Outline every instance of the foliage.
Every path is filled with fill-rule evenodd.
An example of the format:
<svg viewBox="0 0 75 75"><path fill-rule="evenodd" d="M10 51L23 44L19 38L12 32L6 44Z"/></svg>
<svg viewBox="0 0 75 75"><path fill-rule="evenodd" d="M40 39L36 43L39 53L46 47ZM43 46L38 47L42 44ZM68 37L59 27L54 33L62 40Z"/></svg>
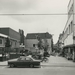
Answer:
<svg viewBox="0 0 75 75"><path fill-rule="evenodd" d="M11 46L10 41L10 40L7 36L6 40L5 47L10 47Z"/></svg>
<svg viewBox="0 0 75 75"><path fill-rule="evenodd" d="M49 44L48 43L47 39L44 39L44 43L40 37L39 37L37 38L39 42L38 43L38 48L40 49L44 49L44 51L47 51L48 49Z"/></svg>

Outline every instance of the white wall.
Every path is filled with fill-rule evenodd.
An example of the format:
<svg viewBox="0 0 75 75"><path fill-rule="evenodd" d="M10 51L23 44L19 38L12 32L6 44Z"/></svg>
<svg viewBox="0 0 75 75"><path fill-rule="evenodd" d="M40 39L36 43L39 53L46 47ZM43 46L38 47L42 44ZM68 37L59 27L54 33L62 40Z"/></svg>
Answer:
<svg viewBox="0 0 75 75"><path fill-rule="evenodd" d="M74 15L72 14L71 14L67 21L67 23L66 27L64 31L66 31L67 27L69 27L69 26L73 20L73 28L72 33L65 34L63 40L62 41L64 42L64 46L69 45L74 43L73 37L74 33L75 28L74 30L75 27L74 22L75 22L74 19ZM75 3L72 1L75 1L75 0L70 0L68 7L68 13L71 8L73 6L71 5ZM75 10L75 6L74 4L74 8ZM71 12L74 13L74 12L75 11Z"/></svg>
<svg viewBox="0 0 75 75"><path fill-rule="evenodd" d="M33 44L38 44L38 40L36 39L26 39L25 47L28 48L34 47L33 46ZM49 45L48 53L49 52L50 53L52 51L51 48L52 50L51 45L51 39L47 39L47 41ZM42 40L44 44L44 39L42 39Z"/></svg>
<svg viewBox="0 0 75 75"><path fill-rule="evenodd" d="M74 3L73 0L70 0L68 6L68 11L69 11L73 3Z"/></svg>
<svg viewBox="0 0 75 75"><path fill-rule="evenodd" d="M28 47L33 47L33 44L38 44L38 40L36 39L27 39L25 44L27 48ZM51 46L51 39L47 39L47 41L49 45L50 48ZM42 40L43 40L43 39L42 38Z"/></svg>
<svg viewBox="0 0 75 75"><path fill-rule="evenodd" d="M69 35L68 36L64 41L64 46L68 45L73 44L73 33L72 33Z"/></svg>
<svg viewBox="0 0 75 75"><path fill-rule="evenodd" d="M75 0L74 0L74 13L75 13ZM75 24L75 14L74 14L74 24ZM75 25L74 26L75 26Z"/></svg>
<svg viewBox="0 0 75 75"><path fill-rule="evenodd" d="M26 39L26 41L25 46L31 48L29 47L33 47L33 44L37 44L38 42L38 40L36 39Z"/></svg>

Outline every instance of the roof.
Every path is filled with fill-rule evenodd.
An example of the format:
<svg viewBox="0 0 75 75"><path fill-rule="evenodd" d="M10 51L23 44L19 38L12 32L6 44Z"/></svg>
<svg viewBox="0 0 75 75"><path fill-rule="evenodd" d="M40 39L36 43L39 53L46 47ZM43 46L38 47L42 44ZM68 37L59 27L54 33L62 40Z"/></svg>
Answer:
<svg viewBox="0 0 75 75"><path fill-rule="evenodd" d="M7 38L8 36L0 33L0 36L3 37Z"/></svg>
<svg viewBox="0 0 75 75"><path fill-rule="evenodd" d="M36 39L37 35L38 36L42 39L51 39L52 37L52 35L47 32L48 33L28 33L26 37L26 39Z"/></svg>

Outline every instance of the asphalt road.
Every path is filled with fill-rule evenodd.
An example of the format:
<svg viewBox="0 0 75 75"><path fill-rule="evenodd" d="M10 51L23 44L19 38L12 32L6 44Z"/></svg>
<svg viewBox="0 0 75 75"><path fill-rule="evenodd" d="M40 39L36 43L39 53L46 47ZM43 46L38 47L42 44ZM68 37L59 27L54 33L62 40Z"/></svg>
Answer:
<svg viewBox="0 0 75 75"><path fill-rule="evenodd" d="M7 66L0 66L0 75L75 75L75 63L74 63L71 61L66 60L65 58L57 57L50 57L49 61L50 59L50 62L49 63L45 63L41 64L41 68L10 68ZM54 63L54 61L55 61L55 62ZM64 65L65 65L65 66L64 67ZM67 65L67 66L66 67L66 65Z"/></svg>
<svg viewBox="0 0 75 75"><path fill-rule="evenodd" d="M44 66L46 67L36 68L9 68L6 66L1 66L0 69L0 75L75 75L75 67L48 67Z"/></svg>

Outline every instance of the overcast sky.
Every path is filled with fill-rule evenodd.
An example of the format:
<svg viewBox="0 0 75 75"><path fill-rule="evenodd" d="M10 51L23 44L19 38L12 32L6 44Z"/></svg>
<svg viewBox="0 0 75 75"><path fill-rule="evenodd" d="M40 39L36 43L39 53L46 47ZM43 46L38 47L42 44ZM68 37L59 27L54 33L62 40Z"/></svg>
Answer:
<svg viewBox="0 0 75 75"><path fill-rule="evenodd" d="M54 43L56 43L58 39L59 34L63 31L67 20L67 15L0 15L0 27L10 27L15 30L18 31L19 29L23 29L24 31L25 36L28 33L35 33L50 32L48 33L53 34L53 37ZM67 8L69 1L70 0L0 0L0 14L56 14L67 13Z"/></svg>

